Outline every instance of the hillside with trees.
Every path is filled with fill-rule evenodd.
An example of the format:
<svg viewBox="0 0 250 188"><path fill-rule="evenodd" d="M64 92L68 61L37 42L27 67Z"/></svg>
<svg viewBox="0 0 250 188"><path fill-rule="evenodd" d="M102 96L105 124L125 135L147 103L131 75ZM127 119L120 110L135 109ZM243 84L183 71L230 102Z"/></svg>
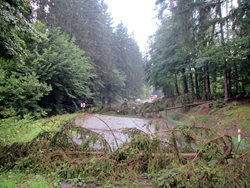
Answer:
<svg viewBox="0 0 250 188"><path fill-rule="evenodd" d="M163 188L167 187L198 188L224 187L235 188L250 187L250 36L250 0L154 0L158 26L156 33L149 38L149 51L142 55L134 37L122 22L115 25L104 0L0 0L0 187L6 188L27 187L35 188L112 187L144 187ZM141 10L144 5L141 0Z"/></svg>
<svg viewBox="0 0 250 188"><path fill-rule="evenodd" d="M211 99L222 98L226 101L231 98L240 98L249 97L250 93L250 60L250 52L249 48L250 44L250 2L247 0L232 1L228 0L223 1L219 0L200 0L196 1L190 0L157 0L158 14L160 25L156 33L151 39L151 44L148 61L146 66L147 80L157 88L162 90L166 96L172 97L190 93L196 99Z"/></svg>
<svg viewBox="0 0 250 188"><path fill-rule="evenodd" d="M0 71L1 77L0 92L1 96L0 101L0 114L1 118L29 114L37 117L42 116L70 112L74 112L80 109L80 104L83 99L93 99L95 103L101 105L114 103L123 100L137 97L141 94L141 90L143 85L143 70L142 57L138 47L134 39L127 31L126 27L121 23L116 27L112 27L112 19L107 11L107 7L101 0L81 1L60 1L56 0L48 1L33 0L7 1L0 1L1 10L0 12L1 24L0 39L1 52L0 57L1 67Z"/></svg>

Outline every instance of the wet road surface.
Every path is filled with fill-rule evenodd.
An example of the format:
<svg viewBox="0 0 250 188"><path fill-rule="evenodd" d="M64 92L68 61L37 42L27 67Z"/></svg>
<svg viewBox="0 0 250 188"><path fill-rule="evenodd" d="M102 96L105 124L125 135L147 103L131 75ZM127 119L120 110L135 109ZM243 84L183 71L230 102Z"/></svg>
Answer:
<svg viewBox="0 0 250 188"><path fill-rule="evenodd" d="M117 149L120 145L129 140L129 136L123 132L126 130L136 129L146 134L153 134L160 132L151 120L147 119L128 117L122 117L106 115L92 114L85 114L78 117L75 121L76 125L85 128L102 135L112 148L113 151ZM154 123L160 124L164 130L173 128L171 127L173 126L169 124L162 119L157 119ZM62 182L61 188L78 188L67 183ZM79 144L83 143L78 134L73 139L75 143Z"/></svg>
<svg viewBox="0 0 250 188"><path fill-rule="evenodd" d="M129 139L128 135L124 133L125 130L132 129L137 129L147 134L151 134L155 132L155 127L150 125L150 120L146 119L137 118L125 117L121 117L105 115L91 114L92 115L87 115L76 119L76 125L83 127L102 135L106 140L112 147L113 151L114 150ZM76 142L81 142L76 140L79 138L74 138Z"/></svg>

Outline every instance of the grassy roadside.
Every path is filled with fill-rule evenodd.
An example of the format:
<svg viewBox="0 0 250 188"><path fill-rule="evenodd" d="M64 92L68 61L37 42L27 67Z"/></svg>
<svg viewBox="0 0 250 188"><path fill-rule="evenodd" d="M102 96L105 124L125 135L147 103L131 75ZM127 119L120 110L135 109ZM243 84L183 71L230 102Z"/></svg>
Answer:
<svg viewBox="0 0 250 188"><path fill-rule="evenodd" d="M21 142L26 142L31 140L35 137L42 131L48 131L52 132L57 131L60 129L64 122L71 119L75 117L80 114L74 113L76 114L70 114L60 115L48 118L33 121L31 117L27 116L23 119L20 119L16 117L0 120L0 141L1 145L3 145L12 144L16 142L20 143Z"/></svg>
<svg viewBox="0 0 250 188"><path fill-rule="evenodd" d="M117 151L113 152L108 151L108 146L102 136L84 129L79 129L69 122L63 126L63 121L71 119L81 114L66 115L34 121L27 116L24 120L10 119L1 121L1 127L4 131L0 133L0 138L3 142L3 145L7 145L17 142L22 144L5 149L1 156L2 168L0 171L0 187L12 188L17 187L30 187L34 188L51 187L60 187L60 182L64 181L71 184L90 187L98 186L105 187L125 186L134 187L175 187L179 185L183 187L221 187L221 185L239 185L243 186L250 185L248 178L249 170L249 164L247 156L249 152L245 155L247 144L245 144L244 151L234 152L232 139L225 136L220 137L221 131L225 131L225 134L230 134L234 135L238 128L244 129L244 140L246 140L246 131L249 130L249 117L250 105L235 104L219 105L213 102L192 109L187 112L179 111L168 112L166 117L170 123L180 128L177 131L173 130L165 134L161 134L153 136L131 131L132 141L121 146ZM180 158L181 152L199 152L202 154L193 160ZM75 146L71 136L78 134L86 141L80 146ZM32 140L43 130L50 132L55 136L51 139L40 135L39 139ZM96 149L91 146L96 143L101 144L102 148ZM192 125L199 126L207 126L209 129L197 129ZM240 175L241 179L234 182L235 175ZM168 140L168 142L162 142L160 137L164 140ZM177 150L177 144L176 140L180 144ZM218 132L210 129L214 127ZM56 130L60 134L53 134ZM97 153L102 151L100 155Z"/></svg>
<svg viewBox="0 0 250 188"><path fill-rule="evenodd" d="M36 188L48 188L53 187L49 185L51 185L52 181L47 179L44 177L40 175L30 174L26 174L16 171L9 171L11 172L6 172L1 174L0 177L0 187L3 188L13 188L20 187L25 188L23 187ZM56 185L56 184L54 181L54 185Z"/></svg>
<svg viewBox="0 0 250 188"><path fill-rule="evenodd" d="M166 113L168 114L164 118L169 121L173 125L181 127L188 126L203 126L211 128L221 133L221 134L225 134L229 135L233 137L235 144L237 141L237 130L241 128L242 136L242 140L241 145L250 149L250 104L248 103L244 104L233 102L225 104L217 101L215 101L193 108L186 112L183 112L183 110L179 110Z"/></svg>
<svg viewBox="0 0 250 188"><path fill-rule="evenodd" d="M18 118L12 118L0 120L0 141L1 145L10 145L14 143L22 143L30 141L43 131L55 132L59 130L63 126L63 122L70 120L79 115L80 114L74 113L76 114L70 114L60 115L48 118L37 120L32 120L32 118L27 116L21 120ZM17 170L3 171L0 168L0 187L3 188L29 187L32 188L43 188L56 187L60 185L60 182L54 177L47 177L39 175L33 174L26 174Z"/></svg>

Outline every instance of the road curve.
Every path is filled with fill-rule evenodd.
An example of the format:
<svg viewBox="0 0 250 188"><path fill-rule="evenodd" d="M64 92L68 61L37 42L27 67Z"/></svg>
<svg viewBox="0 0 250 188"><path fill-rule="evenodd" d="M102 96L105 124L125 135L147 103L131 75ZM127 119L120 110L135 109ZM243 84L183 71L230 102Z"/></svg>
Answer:
<svg viewBox="0 0 250 188"><path fill-rule="evenodd" d="M85 115L77 118L75 122L77 126L80 126L86 128L95 132L103 135L103 136L113 148L113 149L117 149L121 144L125 142L129 139L127 135L125 133L124 135L124 130L131 129L137 129L147 134L153 134L155 131L155 127L152 125L150 125L151 120L139 118L125 117L112 116L108 115L90 114L87 114Z"/></svg>

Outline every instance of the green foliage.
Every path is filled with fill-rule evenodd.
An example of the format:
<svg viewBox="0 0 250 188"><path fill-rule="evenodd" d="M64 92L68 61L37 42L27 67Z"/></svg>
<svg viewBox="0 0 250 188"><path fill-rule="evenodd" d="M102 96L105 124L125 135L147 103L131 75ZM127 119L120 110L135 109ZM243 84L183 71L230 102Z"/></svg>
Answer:
<svg viewBox="0 0 250 188"><path fill-rule="evenodd" d="M38 117L45 114L44 110L37 104L41 99L43 97L48 94L51 89L51 87L44 83L39 82L38 78L35 73L21 75L16 72L8 72L9 70L4 70L4 65L9 63L9 61L5 61L0 58L0 66L1 64L0 75L1 79L0 84L0 96L1 94L0 101L1 106L0 109L0 116L5 118L7 117L19 115L23 116L26 114L30 114L34 116Z"/></svg>
<svg viewBox="0 0 250 188"><path fill-rule="evenodd" d="M208 165L203 164L205 163L201 163L193 165L188 165L186 166L167 169L165 169L159 172L156 176L154 184L154 187L185 187L189 188L194 187L211 187L232 186L232 185L240 187L243 186L243 187L248 185L248 183L242 182L242 183L238 185L237 183L232 182L230 177L232 177L231 172L224 172L221 170L221 166L217 167L219 166L210 165L214 163L212 162Z"/></svg>
<svg viewBox="0 0 250 188"><path fill-rule="evenodd" d="M49 181L43 177L39 175L35 175L22 173L17 171L11 171L9 172L5 172L1 173L0 178L0 187L3 188L9 188L24 187L39 188L43 188L43 187L47 188L52 187L48 184L51 183L53 183L53 181Z"/></svg>
<svg viewBox="0 0 250 188"><path fill-rule="evenodd" d="M38 175L36 176L29 181L31 182L28 182L29 186L33 188L50 188L50 186L46 180L41 176Z"/></svg>
<svg viewBox="0 0 250 188"><path fill-rule="evenodd" d="M230 97L248 97L249 93L249 78L245 75L249 75L249 23L249 4L247 0L239 1L237 5L228 0L224 1L208 1L202 0L198 1L190 0L183 0L173 1L161 0L156 2L159 8L159 12L161 25L152 39L149 53L150 57L147 61L146 66L147 81L155 87L162 90L166 96L171 97L175 95L179 95L189 93L200 99L208 99L221 97L223 94L226 101ZM167 13L164 11L168 9Z"/></svg>
<svg viewBox="0 0 250 188"><path fill-rule="evenodd" d="M29 141L33 139L40 133L43 131L55 132L59 131L64 121L71 119L77 115L78 114L70 114L66 115L56 116L49 118L37 120L33 120L31 116L25 116L25 117L21 119L17 117L14 117L0 120L0 130L1 128L0 137L0 141L1 145L14 144L12 143L19 142L25 142Z"/></svg>
<svg viewBox="0 0 250 188"><path fill-rule="evenodd" d="M121 161L125 161L130 164L137 173L151 173L157 171L167 164L168 160L168 158L166 158L165 153L169 150L163 145L161 145L161 143L160 139L156 137L151 139L150 140L148 136L142 135L141 134L143 133L137 132L133 132L133 136L131 141L122 145L114 154L115 159Z"/></svg>
<svg viewBox="0 0 250 188"><path fill-rule="evenodd" d="M237 153L232 143L232 137L225 135L220 135L216 132L204 127L187 127L179 129L167 130L162 129L158 133L149 135L139 131L131 130L125 132L131 136L131 140L123 144L114 152L108 149L106 140L99 134L83 128L77 127L74 123L74 119L64 124L58 132L52 134L49 132L43 132L33 139L25 143L16 143L0 147L0 165L3 172L12 169L29 174L36 173L35 181L25 181L36 186L48 186L47 180L43 178L47 176L59 178L59 179L78 186L128 186L135 182L139 186L142 175L147 177L147 181L146 185L150 187L211 187L215 187L233 185L240 187L249 186L249 153ZM185 151L194 152L196 155L192 159L180 157ZM103 148L100 143L106 143ZM9 182L6 179L2 182Z"/></svg>
<svg viewBox="0 0 250 188"><path fill-rule="evenodd" d="M1 81L0 118L18 115L24 116L29 113L36 117L68 112L74 112L80 109L80 104L83 99L94 99L97 104L109 104L123 100L123 98L133 98L140 95L143 79L142 58L137 45L134 40L127 32L125 27L120 24L115 31L111 25L111 19L107 11L107 7L103 1L94 0L92 1L73 1L75 2L53 0L49 1L32 0L32 2L25 0L18 1L0 1L0 5L1 9L0 14L1 21L0 42L0 46L2 50L0 54L1 62L0 78L5 81ZM32 10L32 5L35 5L37 9ZM44 21L46 25L41 24L40 21ZM55 27L61 27L57 30Z"/></svg>
<svg viewBox="0 0 250 188"><path fill-rule="evenodd" d="M4 118L19 115L23 116L29 114L35 117L46 116L48 111L52 114L67 112L73 112L79 109L80 101L84 98L91 97L92 92L90 91L91 79L95 78L94 69L86 55L73 43L76 42L67 35L62 33L59 29L52 29L47 32L46 26L39 24L31 25L27 18L31 16L31 8L30 1L25 0L16 2L8 1L0 1L1 10L0 14L1 20L0 44L2 48L0 56L0 63L1 67L0 72L1 81L0 86L0 92L1 96L0 101L0 118Z"/></svg>
<svg viewBox="0 0 250 188"><path fill-rule="evenodd" d="M209 103L209 108L210 106L213 110L214 111L215 111L221 108L225 107L225 102L221 100L215 100L217 101L213 101Z"/></svg>
<svg viewBox="0 0 250 188"><path fill-rule="evenodd" d="M42 41L37 44L27 59L27 63L29 67L30 71L35 71L38 75L40 80L52 86L52 90L47 97L43 98L40 103L42 107L47 108L52 112L49 113L55 114L65 112L74 112L80 108L80 103L83 98L91 97L92 94L90 90L91 80L95 78L95 75L93 67L90 62L89 58L85 54L79 47L75 45L75 41L67 35L63 33L58 29L50 29L47 33L46 32L46 27L41 24L37 24L37 29L46 34Z"/></svg>
<svg viewBox="0 0 250 188"><path fill-rule="evenodd" d="M117 25L117 26L114 33L114 48L116 60L116 65L122 72L126 77L125 82L122 93L122 97L129 99L131 99L129 98L135 99L136 96L141 96L143 81L144 76L143 73L143 67L141 54L139 49L133 38L129 35L127 30L125 26L121 23Z"/></svg>
<svg viewBox="0 0 250 188"><path fill-rule="evenodd" d="M29 1L25 0L11 1L7 1L1 0L0 3L0 23L1 27L0 36L0 49L1 47L0 57L3 58L10 59L14 57L15 58L19 58L21 54L23 55L25 54L26 42L27 38L31 39L33 35L34 36L38 36L35 30L33 29L25 16L31 13L31 7L29 3Z"/></svg>
<svg viewBox="0 0 250 188"><path fill-rule="evenodd" d="M76 44L87 53L94 65L97 76L90 81L92 82L91 89L95 100L103 104L109 104L121 101L124 98L133 98L140 95L143 84L143 67L141 54L137 45L133 38L127 32L127 30L123 24L119 24L115 29L112 25L112 20L107 10L107 5L102 1L97 0L85 1L74 1L70 2L65 0L61 1L57 0L47 1L32 0L39 5L38 14L38 19L46 23L52 27L59 27L68 34L76 38ZM45 14L44 9L48 5L50 8L49 12Z"/></svg>
<svg viewBox="0 0 250 188"><path fill-rule="evenodd" d="M7 172L9 173L1 173L0 178L0 187L7 188L13 188L17 187L17 183L18 185L19 181L20 183L23 177L23 174L11 172Z"/></svg>
<svg viewBox="0 0 250 188"><path fill-rule="evenodd" d="M192 104L194 101L194 96L190 94L185 94L187 95L178 96L176 99L176 104L180 104L183 105L188 104Z"/></svg>
<svg viewBox="0 0 250 188"><path fill-rule="evenodd" d="M16 143L2 147L1 148L0 156L1 160L1 167L5 166L5 168L12 169L12 168L21 170L23 172L32 173L47 174L49 173L54 176L60 177L61 180L83 186L86 183L95 185L102 184L106 182L115 182L117 178L122 175L122 178L131 180L132 176L128 172L131 170L127 169L123 170L121 165L120 168L115 161L108 157L108 154L99 153L96 151L110 151L106 141L98 134L82 128L75 127L72 123L74 121L70 121L55 134L51 134L51 132L44 132L40 134L31 141L24 143ZM72 139L80 133L79 141L83 142L76 146L76 140ZM104 147L100 147L98 143L104 143ZM4 157L4 152L8 152L8 157ZM113 174L119 173L118 177ZM92 147L94 146L99 146L96 148ZM119 183L122 184L123 180ZM17 152L17 155L13 154Z"/></svg>

